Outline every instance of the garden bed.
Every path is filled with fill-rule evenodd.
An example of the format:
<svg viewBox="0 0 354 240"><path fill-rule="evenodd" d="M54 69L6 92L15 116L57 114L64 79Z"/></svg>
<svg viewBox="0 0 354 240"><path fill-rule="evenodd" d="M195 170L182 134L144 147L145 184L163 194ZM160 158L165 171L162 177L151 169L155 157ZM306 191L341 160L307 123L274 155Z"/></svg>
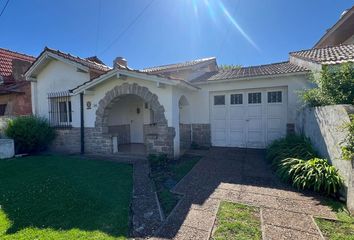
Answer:
<svg viewBox="0 0 354 240"><path fill-rule="evenodd" d="M32 156L23 158L6 160L0 160L0 239L98 239L127 239L129 231L129 213L133 182L132 175L133 169L131 165L95 160L89 160L64 156Z"/></svg>
<svg viewBox="0 0 354 240"><path fill-rule="evenodd" d="M172 193L170 190L187 174L202 157L203 156L185 154L181 158L176 161L170 161L163 155L158 156L154 155L149 156L149 160L151 168L151 178L153 179L160 204L165 216L168 216L172 210L177 204L181 197L180 195Z"/></svg>

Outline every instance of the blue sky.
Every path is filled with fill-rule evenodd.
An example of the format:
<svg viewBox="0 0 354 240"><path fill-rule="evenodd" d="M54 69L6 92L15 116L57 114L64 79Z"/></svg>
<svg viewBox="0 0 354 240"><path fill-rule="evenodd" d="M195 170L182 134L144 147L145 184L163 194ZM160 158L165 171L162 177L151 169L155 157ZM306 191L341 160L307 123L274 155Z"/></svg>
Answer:
<svg viewBox="0 0 354 240"><path fill-rule="evenodd" d="M0 20L0 47L22 52L36 56L47 46L83 57L98 55L106 64L111 65L114 57L123 56L128 60L128 65L136 69L206 57L216 56L219 64L239 64L245 66L263 64L287 60L288 52L298 50L311 48L327 30L336 22L343 11L354 4L354 0L299 0L295 1L273 0L152 0L114 0L30 0L11 0ZM150 5L141 16L118 41L114 41L122 32L149 3ZM0 0L0 11L6 1Z"/></svg>

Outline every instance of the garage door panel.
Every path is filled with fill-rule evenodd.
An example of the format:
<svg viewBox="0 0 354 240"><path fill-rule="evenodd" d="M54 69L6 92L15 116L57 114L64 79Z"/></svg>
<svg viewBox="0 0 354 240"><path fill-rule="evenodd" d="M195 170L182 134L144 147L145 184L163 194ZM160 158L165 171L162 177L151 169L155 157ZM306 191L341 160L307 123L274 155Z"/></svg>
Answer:
<svg viewBox="0 0 354 240"><path fill-rule="evenodd" d="M277 119L268 119L267 124L267 126L269 130L276 129L280 129L282 122L283 121L279 118L275 118Z"/></svg>
<svg viewBox="0 0 354 240"><path fill-rule="evenodd" d="M215 130L224 129L226 129L226 120L214 120L213 123L214 126L213 126Z"/></svg>
<svg viewBox="0 0 354 240"><path fill-rule="evenodd" d="M245 110L243 107L230 107L230 119L243 119Z"/></svg>
<svg viewBox="0 0 354 240"><path fill-rule="evenodd" d="M245 121L243 120L230 120L230 129L231 131L236 130L242 130L244 129L244 125Z"/></svg>
<svg viewBox="0 0 354 240"><path fill-rule="evenodd" d="M267 113L268 117L281 117L283 113L283 106L282 104L278 104L276 105L268 105L268 111Z"/></svg>
<svg viewBox="0 0 354 240"><path fill-rule="evenodd" d="M284 136L283 135L280 131L269 131L267 137L267 142L268 144L275 140L280 138Z"/></svg>
<svg viewBox="0 0 354 240"><path fill-rule="evenodd" d="M223 119L223 120L226 119L226 115L227 111L226 107L216 107L215 109L214 107L213 114L213 118L214 120Z"/></svg>
<svg viewBox="0 0 354 240"><path fill-rule="evenodd" d="M261 117L262 113L262 106L260 105L255 106L251 105L249 105L247 110L248 112L248 117Z"/></svg>
<svg viewBox="0 0 354 240"><path fill-rule="evenodd" d="M262 121L263 123L262 119L249 119L248 124L248 129L249 131L256 130L261 130L262 128Z"/></svg>

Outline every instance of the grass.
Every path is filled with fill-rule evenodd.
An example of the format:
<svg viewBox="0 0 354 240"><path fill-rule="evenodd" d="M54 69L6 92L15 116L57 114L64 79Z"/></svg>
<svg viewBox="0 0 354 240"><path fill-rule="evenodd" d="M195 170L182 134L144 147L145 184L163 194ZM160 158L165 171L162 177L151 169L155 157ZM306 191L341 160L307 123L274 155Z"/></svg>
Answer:
<svg viewBox="0 0 354 240"><path fill-rule="evenodd" d="M63 239L67 240L74 239L126 239L129 231L129 209L132 192L132 166L124 164L94 160L86 160L74 157L54 156L32 156L23 158L7 160L0 160L0 239Z"/></svg>
<svg viewBox="0 0 354 240"><path fill-rule="evenodd" d="M169 191L194 167L194 166L201 158L201 156L184 155L177 161L169 161L163 166L155 167L153 163L151 167L152 171L151 177L154 181L158 197L163 211L166 216L171 212L178 202L180 198L180 196Z"/></svg>
<svg viewBox="0 0 354 240"><path fill-rule="evenodd" d="M333 200L329 200L324 203L330 206L337 216L338 221L331 220L319 218L315 218L315 220L322 233L326 239L335 240L354 240L354 217L350 216L348 211L342 203Z"/></svg>
<svg viewBox="0 0 354 240"><path fill-rule="evenodd" d="M214 231L213 235L211 239L216 240L238 239L239 240L248 240L250 239L255 240L262 239L261 227L260 216L260 212L259 208L255 207L247 206L242 204L226 202L221 202L217 215L216 224L214 227Z"/></svg>

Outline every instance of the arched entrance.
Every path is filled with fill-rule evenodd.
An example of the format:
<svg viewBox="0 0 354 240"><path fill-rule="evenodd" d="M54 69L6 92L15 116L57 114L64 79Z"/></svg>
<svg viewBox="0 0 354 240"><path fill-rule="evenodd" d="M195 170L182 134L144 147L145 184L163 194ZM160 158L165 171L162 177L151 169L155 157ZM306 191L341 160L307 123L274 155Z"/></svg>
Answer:
<svg viewBox="0 0 354 240"><path fill-rule="evenodd" d="M104 139L110 139L109 144L110 152L113 153L115 149L115 144L126 143L140 143L145 145L147 154L152 153L165 153L173 157L173 146L174 128L168 127L166 118L164 113L165 111L164 107L159 103L157 95L150 92L148 88L139 85L135 83L133 84L126 83L115 87L106 93L104 98L100 100L97 108L95 126L101 134Z"/></svg>

